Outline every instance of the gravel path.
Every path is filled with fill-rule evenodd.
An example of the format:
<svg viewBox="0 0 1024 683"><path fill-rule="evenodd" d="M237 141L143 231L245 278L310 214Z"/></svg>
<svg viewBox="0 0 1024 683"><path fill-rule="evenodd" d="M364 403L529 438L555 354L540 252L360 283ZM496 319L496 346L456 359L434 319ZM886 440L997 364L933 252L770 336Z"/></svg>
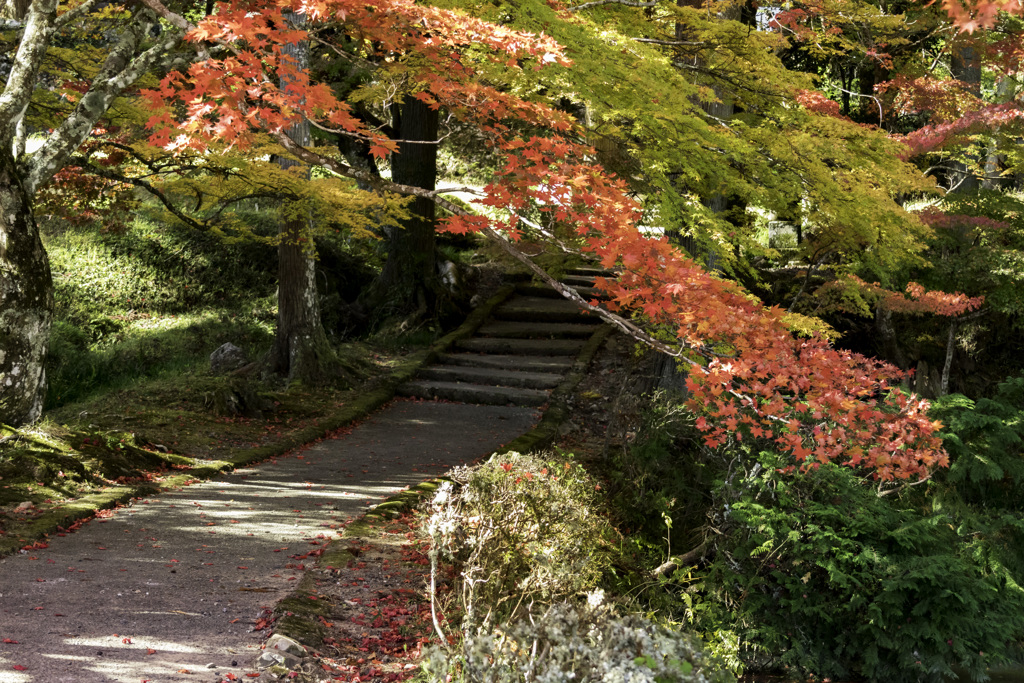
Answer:
<svg viewBox="0 0 1024 683"><path fill-rule="evenodd" d="M0 560L0 683L74 683L202 681L247 680L264 634L252 630L263 613L289 592L301 575L305 555L336 536L341 526L383 497L489 453L532 427L538 416L533 409L398 400L342 436L285 457L135 503L93 520L71 534L51 537L49 546Z"/></svg>

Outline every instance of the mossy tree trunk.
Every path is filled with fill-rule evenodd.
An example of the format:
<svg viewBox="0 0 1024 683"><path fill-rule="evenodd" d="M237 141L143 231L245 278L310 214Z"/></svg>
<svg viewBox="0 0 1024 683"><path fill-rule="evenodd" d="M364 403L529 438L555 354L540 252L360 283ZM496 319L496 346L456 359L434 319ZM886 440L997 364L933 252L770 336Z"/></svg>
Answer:
<svg viewBox="0 0 1024 683"><path fill-rule="evenodd" d="M417 196L409 207L410 217L399 227L390 230L388 256L381 273L364 299L370 309L381 312L380 318L403 318L406 326L413 326L438 313L439 302L446 296L437 273L435 231L435 202ZM432 190L436 189L439 113L414 97L408 95L403 102L392 106L393 129L401 141L397 152L391 155L392 180L397 183Z"/></svg>
<svg viewBox="0 0 1024 683"><path fill-rule="evenodd" d="M9 146L0 146L0 422L16 426L36 421L41 415L46 388L44 366L53 314L53 284L49 264L32 211L30 198L17 171Z"/></svg>
<svg viewBox="0 0 1024 683"><path fill-rule="evenodd" d="M272 372L288 379L298 379L308 384L319 384L336 379L340 371L335 354L322 327L318 294L316 286L315 261L308 226L304 220L288 220L283 223L278 250L279 276L277 327L269 364Z"/></svg>

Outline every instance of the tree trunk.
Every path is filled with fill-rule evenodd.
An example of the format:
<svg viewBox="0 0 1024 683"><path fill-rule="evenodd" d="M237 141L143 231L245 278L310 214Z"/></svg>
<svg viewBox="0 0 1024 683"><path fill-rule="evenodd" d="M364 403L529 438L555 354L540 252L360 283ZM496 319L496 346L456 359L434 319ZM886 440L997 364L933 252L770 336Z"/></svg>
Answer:
<svg viewBox="0 0 1024 683"><path fill-rule="evenodd" d="M955 352L956 330L956 321L954 320L950 325L948 334L946 354L941 377L938 397L944 396L949 393L949 383L953 357Z"/></svg>
<svg viewBox="0 0 1024 683"><path fill-rule="evenodd" d="M292 216L284 219L279 233L278 300L277 329L269 360L270 371L290 380L298 379L307 384L319 384L339 378L340 370L336 356L322 327L316 282L315 253L308 218ZM287 135L299 145L308 146L310 142L309 122L304 120L292 125ZM303 43L285 46L284 51L297 61L300 69L306 68L309 60L308 46ZM279 162L282 168L298 166L297 162L282 158ZM289 18L296 24L301 23L301 15L291 14Z"/></svg>
<svg viewBox="0 0 1024 683"><path fill-rule="evenodd" d="M53 312L53 285L48 259L42 244L32 211L30 199L15 168L10 145L0 145L0 422L15 426L35 422L41 415L46 387L44 366Z"/></svg>
<svg viewBox="0 0 1024 683"><path fill-rule="evenodd" d="M336 358L321 324L318 292L316 286L315 264L308 228L302 219L285 221L280 234L278 274L279 278L277 326L270 361L271 371L290 380L298 379L308 384L319 384L337 375Z"/></svg>
<svg viewBox="0 0 1024 683"><path fill-rule="evenodd" d="M953 45L951 59L951 70L953 77L965 84L969 92L980 98L981 92L981 57L978 49L972 44L961 39ZM949 183L950 191L960 192L964 193L977 191L981 184L979 177L963 162L953 162Z"/></svg>
<svg viewBox="0 0 1024 683"><path fill-rule="evenodd" d="M380 275L371 288L367 298L373 309L382 312L381 318L403 317L408 327L436 314L444 292L437 274L435 252L435 202L417 196L409 206L410 217L399 227L390 229L388 257ZM393 127L401 142L397 152L391 155L392 178L394 182L430 190L435 189L437 172L437 139L439 127L439 113L417 99L408 95L401 104L392 106Z"/></svg>

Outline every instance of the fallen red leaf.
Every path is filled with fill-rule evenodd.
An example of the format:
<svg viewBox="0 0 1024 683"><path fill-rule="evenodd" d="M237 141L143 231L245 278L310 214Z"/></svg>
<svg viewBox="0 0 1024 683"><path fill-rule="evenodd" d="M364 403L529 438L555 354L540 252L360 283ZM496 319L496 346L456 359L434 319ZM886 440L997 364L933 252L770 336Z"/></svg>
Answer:
<svg viewBox="0 0 1024 683"><path fill-rule="evenodd" d="M7 638L4 638L2 642L6 644L18 644L18 641Z"/></svg>
<svg viewBox="0 0 1024 683"><path fill-rule="evenodd" d="M147 655L152 655L156 654L156 650L149 648L151 649L147 649Z"/></svg>
<svg viewBox="0 0 1024 683"><path fill-rule="evenodd" d="M28 667L21 665L13 665L13 669L19 671L24 671L28 669Z"/></svg>

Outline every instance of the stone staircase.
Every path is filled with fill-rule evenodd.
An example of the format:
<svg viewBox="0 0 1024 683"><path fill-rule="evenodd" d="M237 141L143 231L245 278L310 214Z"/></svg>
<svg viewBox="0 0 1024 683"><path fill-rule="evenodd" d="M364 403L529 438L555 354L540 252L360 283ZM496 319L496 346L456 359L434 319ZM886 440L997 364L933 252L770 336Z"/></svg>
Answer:
<svg viewBox="0 0 1024 683"><path fill-rule="evenodd" d="M416 378L398 387L398 395L493 405L541 406L547 403L552 390L560 384L586 343L603 325L599 318L583 310L549 287L521 283L509 298L495 308L473 336L456 342L448 353L441 354L436 363L421 370ZM590 300L596 296L593 286L595 276L606 276L612 273L596 268L571 269L562 281Z"/></svg>

